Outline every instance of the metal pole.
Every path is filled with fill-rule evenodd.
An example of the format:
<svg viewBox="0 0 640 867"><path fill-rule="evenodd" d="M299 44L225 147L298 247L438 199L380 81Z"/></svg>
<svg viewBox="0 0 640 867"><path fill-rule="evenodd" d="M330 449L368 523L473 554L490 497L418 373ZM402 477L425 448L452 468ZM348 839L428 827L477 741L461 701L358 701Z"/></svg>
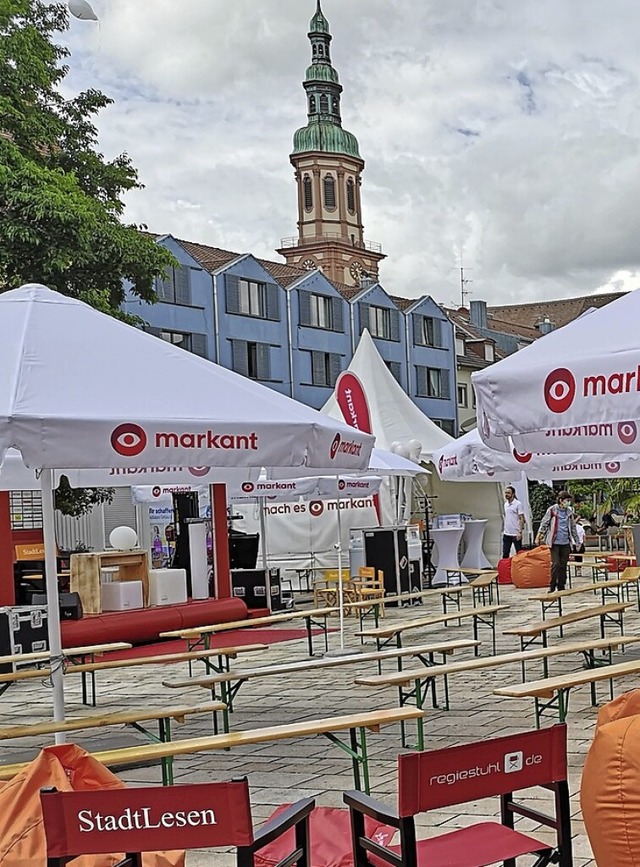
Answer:
<svg viewBox="0 0 640 867"><path fill-rule="evenodd" d="M267 554L267 546L266 519L264 507L264 498L259 496L259 508L260 528L261 538L262 564L265 574L265 581L266 603L269 610L271 611L271 585Z"/></svg>
<svg viewBox="0 0 640 867"><path fill-rule="evenodd" d="M45 551L45 568L47 603L49 647L51 662L51 679L53 690L53 717L55 722L63 722L65 718L64 683L63 659L62 654L58 588L57 565L57 549L55 536L52 469L42 470L41 481L43 520L43 531ZM55 734L55 744L65 744L65 733L60 732Z"/></svg>
<svg viewBox="0 0 640 867"><path fill-rule="evenodd" d="M338 545L338 592L339 610L340 632L340 648L344 651L344 602L343 587L342 564L342 544L341 533L342 529L340 508L341 500L339 495L336 500L337 506Z"/></svg>

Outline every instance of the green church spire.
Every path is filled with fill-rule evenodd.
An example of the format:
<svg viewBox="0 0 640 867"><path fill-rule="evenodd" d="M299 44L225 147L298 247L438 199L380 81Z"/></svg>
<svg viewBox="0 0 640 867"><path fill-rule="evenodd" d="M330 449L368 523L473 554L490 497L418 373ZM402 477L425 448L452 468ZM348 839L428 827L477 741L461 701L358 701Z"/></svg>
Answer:
<svg viewBox="0 0 640 867"><path fill-rule="evenodd" d="M342 128L340 104L342 89L337 71L332 67L330 48L332 38L330 32L329 24L321 9L321 1L317 0L316 12L311 20L308 36L312 50L312 63L307 69L303 86L307 94L308 120L307 126L297 131L294 136L294 154L312 151L318 151L341 154L360 158L358 142L354 135Z"/></svg>

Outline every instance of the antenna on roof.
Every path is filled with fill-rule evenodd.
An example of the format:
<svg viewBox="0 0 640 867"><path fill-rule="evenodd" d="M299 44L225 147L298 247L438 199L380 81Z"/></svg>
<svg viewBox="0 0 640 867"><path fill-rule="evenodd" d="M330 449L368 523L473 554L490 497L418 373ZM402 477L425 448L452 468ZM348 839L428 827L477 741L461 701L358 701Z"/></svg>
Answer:
<svg viewBox="0 0 640 867"><path fill-rule="evenodd" d="M464 287L473 282L472 280L465 278L465 271L474 270L472 269L465 269L463 265L460 268L460 278L461 300L461 306L463 309L466 305L465 302L467 296L474 293Z"/></svg>

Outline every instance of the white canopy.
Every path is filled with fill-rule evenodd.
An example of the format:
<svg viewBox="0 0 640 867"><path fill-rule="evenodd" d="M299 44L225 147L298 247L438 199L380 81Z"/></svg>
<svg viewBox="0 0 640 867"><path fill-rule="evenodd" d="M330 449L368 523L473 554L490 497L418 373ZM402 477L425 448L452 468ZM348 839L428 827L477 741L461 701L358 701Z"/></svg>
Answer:
<svg viewBox="0 0 640 867"><path fill-rule="evenodd" d="M429 470L402 456L374 446L366 473L384 476L413 476L423 474L430 474ZM268 478L275 479L292 479L302 475L291 468L274 468L267 471ZM336 476L336 470L329 467L321 469L315 469L306 474L316 476Z"/></svg>
<svg viewBox="0 0 640 867"><path fill-rule="evenodd" d="M130 467L191 467L331 466L338 471L357 471L366 468L374 439L245 378L105 315L86 305L36 284L0 294L0 463L9 447L18 448L27 466L43 470L41 476L49 626L55 720L65 719L52 492L52 469Z"/></svg>
<svg viewBox="0 0 640 867"><path fill-rule="evenodd" d="M441 480L454 481L493 480L508 481L523 471L531 479L546 480L577 478L597 478L640 477L640 462L637 455L578 454L564 455L525 453L521 454L514 449L509 453L497 451L488 447L482 440L478 431L473 430L434 454L434 462Z"/></svg>
<svg viewBox="0 0 640 867"><path fill-rule="evenodd" d="M519 452L594 453L616 454L638 445L640 426L640 354L637 324L640 318L640 293L636 290L601 308L594 310L503 360L473 374L472 379L477 398L478 424L483 440L494 447L508 452L514 444Z"/></svg>
<svg viewBox="0 0 640 867"><path fill-rule="evenodd" d="M272 390L123 323L84 304L34 284L0 295L0 460L10 445L19 448L28 467L55 469L148 466L327 466L348 470L365 469L374 440Z"/></svg>
<svg viewBox="0 0 640 867"><path fill-rule="evenodd" d="M390 451L395 444L417 440L421 445L420 459L427 460L435 450L447 444L452 438L427 417L416 405L401 387L382 359L368 331L365 328L347 371L356 376L366 395L372 432L376 435L376 447ZM344 416L334 392L321 411L336 419L342 420Z"/></svg>

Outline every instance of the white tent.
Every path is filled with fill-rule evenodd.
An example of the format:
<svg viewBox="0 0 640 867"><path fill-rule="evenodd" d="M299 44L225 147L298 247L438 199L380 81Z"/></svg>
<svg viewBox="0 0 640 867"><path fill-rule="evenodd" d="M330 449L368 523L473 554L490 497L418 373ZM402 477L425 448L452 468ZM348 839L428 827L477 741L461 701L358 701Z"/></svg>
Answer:
<svg viewBox="0 0 640 867"><path fill-rule="evenodd" d="M368 416L371 432L376 436L376 446L390 450L394 447L412 444L416 440L420 445L420 458L425 462L432 462L434 453L455 441L427 417L413 402L399 384L382 359L369 333L365 329L347 371L357 378L354 394L332 395L322 410L338 420L349 416L352 423L357 423L361 415ZM503 502L502 487L492 482L451 484L442 481L433 473L424 483L425 493L430 494L433 511L437 514L472 513L476 518L487 518L484 547L488 558L498 562L502 530ZM364 394L363 407L360 403L362 395L356 394L359 386Z"/></svg>
<svg viewBox="0 0 640 867"><path fill-rule="evenodd" d="M596 453L615 454L638 446L640 430L640 356L638 350L638 321L640 317L640 292L636 290L548 334L522 350L472 375L477 398L478 424L483 440L493 447L507 451L514 445L519 452Z"/></svg>
<svg viewBox="0 0 640 867"><path fill-rule="evenodd" d="M342 424L329 423L326 416L232 372L167 343L42 286L32 285L0 294L0 463L9 447L16 447L29 467L42 470L43 526L55 720L65 719L52 490L54 469L165 466L324 466L328 461L339 471L361 470L367 466L373 439Z"/></svg>

